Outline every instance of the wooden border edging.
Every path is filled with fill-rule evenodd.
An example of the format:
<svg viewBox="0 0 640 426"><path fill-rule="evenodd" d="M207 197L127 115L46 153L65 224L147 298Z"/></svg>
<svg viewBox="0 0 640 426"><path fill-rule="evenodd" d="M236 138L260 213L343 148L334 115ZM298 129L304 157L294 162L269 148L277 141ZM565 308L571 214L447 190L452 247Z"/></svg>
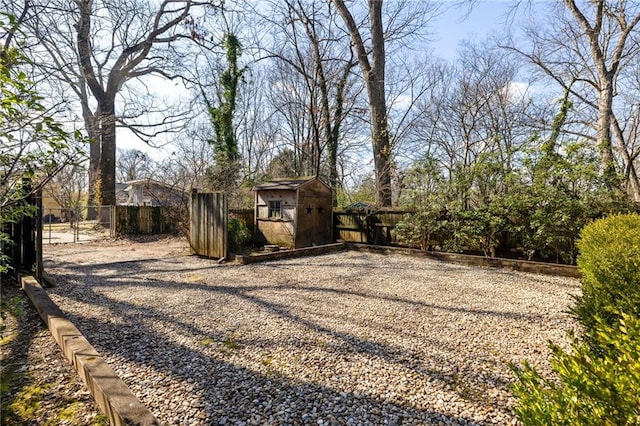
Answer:
<svg viewBox="0 0 640 426"><path fill-rule="evenodd" d="M318 246L273 252L248 256L240 255L235 255L235 260L243 265L252 263L298 257L309 255L318 255L341 250L345 249L348 246L344 243L332 243Z"/></svg>
<svg viewBox="0 0 640 426"><path fill-rule="evenodd" d="M576 278L581 278L581 274L576 266L530 261L499 258L492 258L465 254L425 251L414 249L353 243L346 243L348 249L360 251L387 254L392 254L396 253L416 257L426 257L453 263L466 265L486 267L504 268L522 272L535 273L546 275L552 275Z"/></svg>
<svg viewBox="0 0 640 426"><path fill-rule="evenodd" d="M311 255L317 255L345 249L384 254L401 254L414 257L425 257L458 264L473 266L501 268L524 272L576 278L581 278L581 274L576 266L541 262L500 258L493 258L464 254L428 251L399 247L393 247L347 242L339 242L326 245L246 256L236 255L235 260L243 265L260 262Z"/></svg>
<svg viewBox="0 0 640 426"><path fill-rule="evenodd" d="M128 388L103 358L72 323L66 318L64 314L48 295L33 276L26 275L20 277L21 286L31 300L67 359L71 362L98 404L109 420L110 424L115 426L136 425L142 426L153 425L159 425L158 421Z"/></svg>

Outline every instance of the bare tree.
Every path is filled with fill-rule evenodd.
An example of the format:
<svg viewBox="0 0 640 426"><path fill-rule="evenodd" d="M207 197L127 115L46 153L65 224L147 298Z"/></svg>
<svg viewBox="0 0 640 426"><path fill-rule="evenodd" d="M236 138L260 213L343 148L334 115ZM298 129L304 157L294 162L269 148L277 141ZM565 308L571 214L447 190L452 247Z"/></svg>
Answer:
<svg viewBox="0 0 640 426"><path fill-rule="evenodd" d="M528 83L516 84L521 66L505 51L495 48L488 40L478 43L464 43L454 64L434 63L431 71L425 72L434 80L427 93L417 102L422 112L412 131L416 140L422 139L424 145L421 150L415 149L424 158L436 161L451 185L457 201L463 209L469 208L472 201L469 196L472 186L476 185L476 194L486 195L482 187L491 184L491 191L498 193L505 192L508 184L507 177L518 166L524 150L531 142L531 120L539 121L538 115L540 110L526 90ZM492 168L484 167L482 175L476 177L474 171L483 162Z"/></svg>
<svg viewBox="0 0 640 426"><path fill-rule="evenodd" d="M547 27L539 25L528 30L531 47L527 49L509 46L515 51L525 56L542 71L581 102L591 107L597 114L593 121L595 133L594 139L600 154L601 172L603 179L610 188L615 187L618 173L626 168L625 178L634 180L630 183L637 195L640 187L627 139L636 137L624 132L625 124L618 119L621 110L615 102L620 93L616 84L627 71L627 67L640 53L640 40L637 32L640 22L640 5L636 1L616 0L596 0L588 2L577 2L573 0L563 0L561 5L556 5ZM616 165L616 150L622 154L623 169ZM615 150L613 140L618 142Z"/></svg>
<svg viewBox="0 0 640 426"><path fill-rule="evenodd" d="M243 163L243 180L249 184L261 180L273 155L275 154L278 137L281 126L280 119L269 105L268 92L263 88L271 86L265 69L255 62L252 67L247 70L246 83L242 85L238 103L238 112L237 135Z"/></svg>
<svg viewBox="0 0 640 426"><path fill-rule="evenodd" d="M76 163L65 165L60 171L44 188L43 192L53 198L60 207L72 211L77 211L82 207L86 201L87 191L87 181L86 164Z"/></svg>
<svg viewBox="0 0 640 426"><path fill-rule="evenodd" d="M382 0L368 0L369 14L370 46L367 47L357 24L351 12L343 0L334 0L333 2L343 19L350 35L353 47L356 51L359 65L363 74L368 97L371 120L371 135L376 177L376 184L377 190L376 201L379 206L390 206L392 202L391 183L391 152L385 92L385 59L384 27L382 16Z"/></svg>
<svg viewBox="0 0 640 426"><path fill-rule="evenodd" d="M377 188L376 203L381 206L390 206L392 202L392 189L391 180L393 163L386 97L385 65L387 57L386 44L406 41L410 35L417 36L424 32L424 25L434 12L433 7L427 2L393 2L394 9L383 9L383 0L367 0L366 24L362 25L355 19L354 6L350 9L343 0L332 0L342 18L351 39L351 45L355 52L365 84L369 106L372 146L376 177ZM386 14L387 22L383 22ZM414 9L409 11L409 6Z"/></svg>
<svg viewBox="0 0 640 426"><path fill-rule="evenodd" d="M293 170L303 174L327 176L335 195L340 184L337 156L340 142L344 137L344 122L352 112L358 96L347 96L353 88L354 78L351 70L358 64L348 46L349 35L336 25L336 12L331 5L319 0L288 0L284 2L273 2L268 16L264 18L268 24L279 29L271 46L263 46L266 56L277 61L275 74L282 83L289 82L273 90L275 107L290 125L292 140ZM293 84L298 88L295 92L290 91Z"/></svg>
<svg viewBox="0 0 640 426"><path fill-rule="evenodd" d="M78 101L87 133L93 142L90 146L89 186L91 203L115 204L116 126L126 126L139 137L148 140L182 120L182 115L172 115L157 97L152 103L149 85L155 80L175 77L169 58L182 39L190 38L187 29L182 26L196 3L192 1L164 0L155 4L143 1L99 0L52 0L33 3L32 12L25 20L25 28L39 43L31 52L40 67L43 80L60 82L59 93L69 100L72 111L74 99ZM158 122L151 123L152 117L161 112Z"/></svg>
<svg viewBox="0 0 640 426"><path fill-rule="evenodd" d="M207 141L211 130L207 123L193 126L175 140L172 145L174 150L169 156L156 164L152 173L153 178L168 184L175 188L188 192L193 188L204 189L207 172L213 163L215 155L213 148Z"/></svg>
<svg viewBox="0 0 640 426"><path fill-rule="evenodd" d="M137 149L117 149L116 173L117 177L120 182L125 182L140 179L149 178L150 174L153 169L153 160L145 153Z"/></svg>

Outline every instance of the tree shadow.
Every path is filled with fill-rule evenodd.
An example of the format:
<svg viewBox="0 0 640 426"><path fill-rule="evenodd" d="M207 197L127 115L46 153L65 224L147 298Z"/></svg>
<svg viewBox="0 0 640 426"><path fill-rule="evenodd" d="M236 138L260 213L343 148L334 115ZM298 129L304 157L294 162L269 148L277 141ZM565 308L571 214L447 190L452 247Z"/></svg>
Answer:
<svg viewBox="0 0 640 426"><path fill-rule="evenodd" d="M427 423L440 421L458 424L484 424L470 416L448 416L446 406L439 410L430 405L411 403L400 397L354 389L353 383L342 383L338 378L335 386L328 386L325 378L317 380L300 374L300 365L319 361L313 358L301 360L289 369L270 358L270 348L286 345L292 353L305 352L310 346L331 353L336 358L359 361L364 359L392 365L418 378L414 383L436 383L434 389L457 393L460 398L510 418L508 406L483 393L487 384L504 388L508 383L503 377L483 372L459 371L469 366L455 366L443 355L457 350L441 341L422 339L423 344L434 348L430 364L420 359L420 354L373 336L363 336L326 326L316 313L294 312L284 303L277 303L260 292L294 292L296 296L322 298L332 295L382 301L421 309L459 313L476 317L488 316L536 323L541 317L537 315L446 306L345 288L302 285L295 283L238 285L192 282L173 282L160 279L142 280L137 276L142 265L139 261L124 264L56 265L61 271L54 274L59 287L50 292L77 303L87 303L107 309L109 316L68 313L69 317L100 352L117 364L112 366L118 371L120 359L125 365L134 364L155 379L138 383L140 375L121 375L149 408L158 413L162 404L168 403L175 414L175 419L160 419L167 422L189 419L207 424L241 421L276 424L317 424L318 420L343 424L359 422L398 424L404 420ZM268 335L248 338L240 334L233 336L228 327L206 326L179 318L168 310L109 297L110 292L124 287L149 291L167 289L177 292L196 290L205 292L216 298L227 298L251 305L265 314L314 333L312 339L304 337L283 343ZM150 273L175 272L175 269L163 268L162 262L144 262L144 270ZM389 324L387 318L380 318L375 327L395 333L403 333L401 324ZM185 382L190 395L168 395L161 389L178 385ZM260 358L261 367L251 368L240 364L238 357ZM95 268L109 268L110 275L105 277L91 274ZM213 269L207 265L188 269L188 273ZM460 378L461 373L472 376L471 383ZM287 412L298 413L298 417L289 418ZM278 266L262 265L265 270ZM339 368L327 364L326 369ZM132 280L123 285L122 279Z"/></svg>

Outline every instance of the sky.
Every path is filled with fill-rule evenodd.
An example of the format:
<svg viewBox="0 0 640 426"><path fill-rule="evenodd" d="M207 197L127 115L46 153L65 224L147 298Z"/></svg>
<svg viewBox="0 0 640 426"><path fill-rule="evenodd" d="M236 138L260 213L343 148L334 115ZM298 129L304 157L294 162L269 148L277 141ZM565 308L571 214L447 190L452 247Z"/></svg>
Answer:
<svg viewBox="0 0 640 426"><path fill-rule="evenodd" d="M434 34L432 47L437 55L447 59L454 59L458 45L462 40L482 40L494 33L503 33L508 27L509 13L515 2L502 0L502 1L492 0L494 1L478 0L470 11L464 7L451 5L433 23Z"/></svg>

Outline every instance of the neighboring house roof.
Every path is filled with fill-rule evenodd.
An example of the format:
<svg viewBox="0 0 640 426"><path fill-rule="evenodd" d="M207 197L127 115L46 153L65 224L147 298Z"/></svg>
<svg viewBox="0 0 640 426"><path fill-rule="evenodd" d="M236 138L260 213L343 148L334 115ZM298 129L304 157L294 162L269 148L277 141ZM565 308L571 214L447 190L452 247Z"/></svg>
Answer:
<svg viewBox="0 0 640 426"><path fill-rule="evenodd" d="M181 189L171 185L169 185L163 182L150 179L139 179L135 180L131 180L123 183L128 187L140 185L155 186L163 187L165 188L182 192Z"/></svg>
<svg viewBox="0 0 640 426"><path fill-rule="evenodd" d="M320 182L324 185L328 187L321 179L314 177L301 177L297 178L287 178L275 179L258 185L253 188L254 191L271 190L292 190L294 191L298 189L302 186L309 182L316 180Z"/></svg>
<svg viewBox="0 0 640 426"><path fill-rule="evenodd" d="M185 194L187 193L180 188L175 186L151 179L138 179L136 180L131 180L117 185L124 185L123 191L127 192L131 191L134 187L141 186L148 188L156 187L157 188L162 188L173 192Z"/></svg>
<svg viewBox="0 0 640 426"><path fill-rule="evenodd" d="M165 183L151 179L138 179L116 184L118 193L117 194L118 203L122 205L150 205L155 205L161 202L172 202L179 199L184 199L188 194L180 188L174 187Z"/></svg>
<svg viewBox="0 0 640 426"><path fill-rule="evenodd" d="M128 202L129 196L125 191L127 187L127 183L116 183L116 204L124 204Z"/></svg>

